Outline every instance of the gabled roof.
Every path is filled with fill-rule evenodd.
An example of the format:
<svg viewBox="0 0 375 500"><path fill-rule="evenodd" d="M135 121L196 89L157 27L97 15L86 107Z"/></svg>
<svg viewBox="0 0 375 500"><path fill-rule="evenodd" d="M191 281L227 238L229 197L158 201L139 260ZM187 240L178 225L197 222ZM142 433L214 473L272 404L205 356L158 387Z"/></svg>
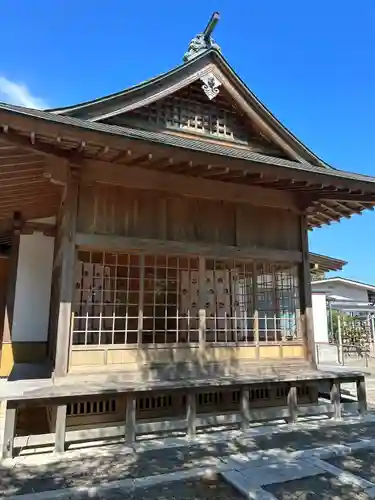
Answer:
<svg viewBox="0 0 375 500"><path fill-rule="evenodd" d="M344 284L358 288L369 290L375 292L375 286L373 285L367 284L353 280L341 277L333 277L331 278L327 278L325 279L312 281L312 286L318 285L322 285L332 283Z"/></svg>
<svg viewBox="0 0 375 500"><path fill-rule="evenodd" d="M248 116L250 120L254 121L263 133L267 137L284 150L290 159L303 163L308 163L325 168L332 168L316 155L294 135L274 116L241 79L218 50L211 48L195 58L163 74L117 93L79 104L66 107L47 110L52 113L74 117L94 122L102 121L114 116L126 113L147 105L172 94L204 76L212 73L229 92L240 109Z"/></svg>
<svg viewBox="0 0 375 500"><path fill-rule="evenodd" d="M143 182L145 177L156 179L164 186L168 175L169 184L202 180L215 190L219 187L238 188L238 183L246 188L247 196L250 200L249 189L265 197L276 196L283 190L293 210L305 214L309 228L321 226L373 207L375 203L375 178L341 171L328 166L287 130L249 89L215 47L212 46L189 61L162 75L118 93L74 106L43 111L0 103L0 223L5 220L9 222L15 211L21 210L29 219L54 215L61 200L61 180L55 171L68 162L94 168L101 174L110 167L115 167L116 175L134 175ZM163 127L138 126L135 121L129 121L129 116L137 110L144 111L163 101L176 99L177 93L197 87L200 97L203 91L209 100L212 80L212 76L220 97L225 95L225 104L230 103L230 112L240 115L253 134L257 134L267 142L265 150L252 148L249 140L244 146L233 135L233 141L222 137L218 140L213 134L186 133L182 126L178 131ZM217 112L220 100L216 100L214 112L207 116L217 129L222 124L211 119ZM194 106L192 123L206 117L197 114ZM127 119L113 122L114 117Z"/></svg>

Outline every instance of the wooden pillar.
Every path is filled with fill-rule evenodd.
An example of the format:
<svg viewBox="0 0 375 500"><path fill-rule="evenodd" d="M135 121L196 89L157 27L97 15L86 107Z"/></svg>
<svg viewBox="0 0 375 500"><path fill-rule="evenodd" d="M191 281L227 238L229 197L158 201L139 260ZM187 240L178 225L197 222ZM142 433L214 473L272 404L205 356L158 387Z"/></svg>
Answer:
<svg viewBox="0 0 375 500"><path fill-rule="evenodd" d="M291 384L289 388L287 399L287 401L289 412L289 422L293 423L297 421L298 411L298 404L297 389L296 385L292 384Z"/></svg>
<svg viewBox="0 0 375 500"><path fill-rule="evenodd" d="M12 241L7 269L5 300L3 316L3 320L0 325L2 328L2 332L0 332L0 376L7 376L11 373L14 363L14 355L12 345L12 332L14 316L15 294L17 278L20 236L22 225L22 218L20 212L15 212L13 218L13 228Z"/></svg>
<svg viewBox="0 0 375 500"><path fill-rule="evenodd" d="M309 362L312 368L316 368L316 357L314 337L314 332L312 306L311 279L308 240L308 234L307 217L304 215L300 217L300 235L302 258L302 262L299 266L299 281L300 303L300 323L306 351L306 358Z"/></svg>
<svg viewBox="0 0 375 500"><path fill-rule="evenodd" d="M204 350L205 346L206 338L206 312L205 305L207 297L206 288L206 264L205 257L201 256L199 258L199 348Z"/></svg>
<svg viewBox="0 0 375 500"><path fill-rule="evenodd" d="M338 312L337 317L337 330L338 336L337 340L338 356L338 362L343 365L344 363L343 351L342 336L341 323L341 319L340 312Z"/></svg>
<svg viewBox="0 0 375 500"><path fill-rule="evenodd" d="M145 259L142 253L140 256L140 265L139 288L139 295L138 300L139 304L138 309L138 325L137 342L139 345L143 343L143 330L144 308L144 291L145 269ZM128 332L125 333L128 335Z"/></svg>
<svg viewBox="0 0 375 500"><path fill-rule="evenodd" d="M196 434L196 395L194 391L189 391L187 394L186 408L187 414L187 433L188 437L194 437Z"/></svg>
<svg viewBox="0 0 375 500"><path fill-rule="evenodd" d="M254 261L253 267L252 286L253 315L253 329L254 341L256 345L257 357L259 360L259 324L258 301L257 291L258 283L258 276L257 265Z"/></svg>
<svg viewBox="0 0 375 500"><path fill-rule="evenodd" d="M136 395L133 393L129 393L126 398L126 411L125 434L125 440L127 444L132 445L135 443L136 439Z"/></svg>
<svg viewBox="0 0 375 500"><path fill-rule="evenodd" d="M241 420L241 424L242 430L244 430L248 429L250 421L250 392L248 387L247 386L243 386L241 387L240 396L240 400Z"/></svg>
<svg viewBox="0 0 375 500"><path fill-rule="evenodd" d="M367 403L366 388L365 379L363 378L356 381L357 390L358 408L359 413L363 416L367 411Z"/></svg>
<svg viewBox="0 0 375 500"><path fill-rule="evenodd" d="M7 403L5 412L4 429L3 437L1 458L5 459L13 457L13 446L15 433L16 419L16 408L11 405Z"/></svg>
<svg viewBox="0 0 375 500"><path fill-rule="evenodd" d="M55 453L61 453L65 451L65 446L66 424L66 420L67 404L57 406L56 410L55 433L55 445L54 449Z"/></svg>
<svg viewBox="0 0 375 500"><path fill-rule="evenodd" d="M66 192L63 207L61 235L61 260L60 293L58 312L57 339L56 341L55 376L63 376L67 374L68 368L68 362L71 332L71 326L72 304L74 296L75 247L76 222L77 218L79 181L76 174L70 171L69 178L66 187Z"/></svg>
<svg viewBox="0 0 375 500"><path fill-rule="evenodd" d="M335 381L332 381L330 393L331 402L333 405L333 418L337 420L341 420L341 411L340 382L337 380L333 380Z"/></svg>

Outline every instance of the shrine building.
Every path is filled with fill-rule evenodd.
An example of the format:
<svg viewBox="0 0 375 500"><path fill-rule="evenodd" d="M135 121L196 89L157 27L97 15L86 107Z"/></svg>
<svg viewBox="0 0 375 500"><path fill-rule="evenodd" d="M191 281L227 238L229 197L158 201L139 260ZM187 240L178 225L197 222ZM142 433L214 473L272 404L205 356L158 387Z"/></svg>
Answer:
<svg viewBox="0 0 375 500"><path fill-rule="evenodd" d="M122 435L129 444L144 434L179 429L193 438L197 429L217 423L248 427L252 421L282 418L293 422L300 416L326 411L337 418L341 415L340 383L357 381L358 401L352 404L354 411L366 412L364 375L356 372L323 372L317 368L314 352L308 231L373 208L375 204L375 178L338 170L327 164L284 127L241 80L210 36L218 17L215 13L204 31L192 40L181 64L166 73L119 92L68 107L43 111L7 104L0 104L0 312L2 335L0 339L0 375L7 380L0 387L4 423L2 457L12 457L15 448L53 444L59 453L75 440L91 440ZM332 399L322 409L317 398L321 383L329 384Z"/></svg>

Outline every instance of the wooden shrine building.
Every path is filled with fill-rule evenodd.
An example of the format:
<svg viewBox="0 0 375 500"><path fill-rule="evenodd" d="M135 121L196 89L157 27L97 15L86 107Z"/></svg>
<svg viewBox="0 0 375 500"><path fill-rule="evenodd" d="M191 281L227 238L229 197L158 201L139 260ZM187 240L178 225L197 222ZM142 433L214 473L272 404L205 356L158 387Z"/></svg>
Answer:
<svg viewBox="0 0 375 500"><path fill-rule="evenodd" d="M14 448L26 443L42 444L50 440L60 452L72 436L91 428L91 437L111 436L121 428L129 442L144 431L186 427L190 435L213 414L220 422L241 421L244 428L252 418L280 415L291 420L317 406L317 382L324 380L332 381L333 413L340 415L340 380L358 380L359 410L365 411L363 374L320 373L315 365L312 326L308 231L375 206L375 179L334 169L321 160L278 121L233 70L211 38L215 15L205 31L192 40L183 63L169 72L118 93L65 108L43 111L5 104L0 104L0 280L2 324L0 375L9 379L0 386L5 422L2 456L11 456Z"/></svg>

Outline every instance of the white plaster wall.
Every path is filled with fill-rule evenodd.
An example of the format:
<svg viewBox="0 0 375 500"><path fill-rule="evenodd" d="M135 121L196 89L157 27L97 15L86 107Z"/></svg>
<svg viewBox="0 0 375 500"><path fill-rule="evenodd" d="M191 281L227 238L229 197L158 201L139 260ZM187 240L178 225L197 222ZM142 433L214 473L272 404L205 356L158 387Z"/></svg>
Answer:
<svg viewBox="0 0 375 500"><path fill-rule="evenodd" d="M16 341L43 342L47 341L48 335L49 315L51 284L53 264L54 246L54 238L45 236L41 233L34 233L30 235L20 235L20 241L16 285L15 296L14 315L14 319L12 331L12 340Z"/></svg>
<svg viewBox="0 0 375 500"><path fill-rule="evenodd" d="M319 343L328 343L328 329L326 307L326 295L323 293L314 293L313 291L312 296L313 317L314 331L314 342Z"/></svg>

